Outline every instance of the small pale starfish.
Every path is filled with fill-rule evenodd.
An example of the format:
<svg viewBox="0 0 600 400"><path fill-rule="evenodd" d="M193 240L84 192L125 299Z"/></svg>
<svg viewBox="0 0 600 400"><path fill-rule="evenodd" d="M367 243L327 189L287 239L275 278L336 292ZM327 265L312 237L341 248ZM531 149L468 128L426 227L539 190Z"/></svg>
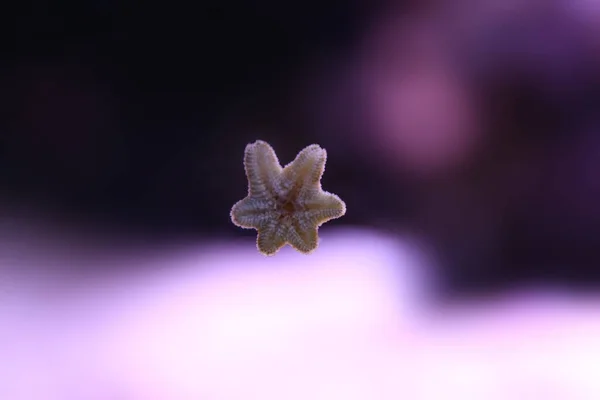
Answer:
<svg viewBox="0 0 600 400"><path fill-rule="evenodd" d="M344 216L346 209L345 203L337 196L322 190L320 181L324 171L327 156L326 151L316 144L304 148L296 157L294 161L282 168L273 149L268 143L259 140L246 146L244 158L244 165L249 184L248 196L235 204L230 213L233 224L243 228L258 230L257 247L260 252L266 255L273 255L287 243L300 252L308 254L318 247L318 227L329 220Z"/></svg>

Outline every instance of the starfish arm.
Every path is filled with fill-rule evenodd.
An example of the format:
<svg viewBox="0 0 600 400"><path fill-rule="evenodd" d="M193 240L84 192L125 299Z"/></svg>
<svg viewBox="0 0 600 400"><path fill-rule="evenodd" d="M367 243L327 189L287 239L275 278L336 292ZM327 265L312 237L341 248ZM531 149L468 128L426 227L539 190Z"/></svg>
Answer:
<svg viewBox="0 0 600 400"><path fill-rule="evenodd" d="M293 248L303 253L308 254L315 250L318 246L318 242L319 242L317 225L308 219L304 218L299 218L294 221L294 223L288 226L287 236L287 240Z"/></svg>
<svg viewBox="0 0 600 400"><path fill-rule="evenodd" d="M283 171L283 176L286 182L292 182L302 187L298 189L304 189L310 187L320 187L320 181L324 172L327 155L326 151L318 145L314 144L303 149L290 164L285 167Z"/></svg>
<svg viewBox="0 0 600 400"><path fill-rule="evenodd" d="M250 196L261 197L265 198L270 197L275 193L282 170L282 168L273 149L268 143L259 140L246 146L244 157L244 165L249 184L249 192Z"/></svg>
<svg viewBox="0 0 600 400"><path fill-rule="evenodd" d="M258 229L257 245L258 251L267 256L273 255L279 251L286 243L286 229L284 225L275 223L273 219Z"/></svg>
<svg viewBox="0 0 600 400"><path fill-rule="evenodd" d="M320 225L330 220L342 217L346 212L346 205L337 195L323 191L320 191L307 198L304 203L307 215L318 225Z"/></svg>
<svg viewBox="0 0 600 400"><path fill-rule="evenodd" d="M276 217L274 214L274 208L271 201L259 198L247 197L234 204L230 214L232 222L236 225L243 228L257 228Z"/></svg>

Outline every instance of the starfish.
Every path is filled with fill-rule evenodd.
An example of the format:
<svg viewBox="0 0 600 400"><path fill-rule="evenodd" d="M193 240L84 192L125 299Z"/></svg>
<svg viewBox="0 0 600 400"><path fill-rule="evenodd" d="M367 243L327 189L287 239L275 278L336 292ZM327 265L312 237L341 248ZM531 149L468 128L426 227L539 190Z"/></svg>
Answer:
<svg viewBox="0 0 600 400"><path fill-rule="evenodd" d="M305 254L309 254L318 247L318 227L329 220L338 218L344 215L346 211L345 203L336 195L322 190L320 181L324 171L327 155L325 150L316 144L310 145L299 152L294 161L282 168L273 148L266 142L259 140L246 146L244 157L244 165L249 187L248 196L236 203L230 213L232 222L239 227L258 230L257 245L258 250L265 255L273 255L286 244Z"/></svg>

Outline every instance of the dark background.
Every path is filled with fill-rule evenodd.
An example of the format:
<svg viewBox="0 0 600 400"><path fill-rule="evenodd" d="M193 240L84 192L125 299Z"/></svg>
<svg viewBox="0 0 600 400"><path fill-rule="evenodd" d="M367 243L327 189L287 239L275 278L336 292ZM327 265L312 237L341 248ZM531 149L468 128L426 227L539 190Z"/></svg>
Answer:
<svg viewBox="0 0 600 400"><path fill-rule="evenodd" d="M303 147L316 141L326 147L330 156L323 184L346 200L349 213L336 224L374 227L392 232L411 230L429 237L442 256L441 274L449 287L465 291L503 287L521 282L543 282L579 288L594 288L600 281L600 159L598 82L600 68L591 59L590 52L559 18L548 17L539 25L525 23L522 31L508 25L488 30L465 40L461 55L472 79L476 80L494 123L490 135L495 150L471 173L441 182L423 184L402 179L376 162L377 154L361 153L361 147L314 129L301 87L322 71L335 67L322 61L349 54L373 15L386 8L382 4L354 2L289 3L270 1L141 3L129 1L29 2L1 13L2 47L0 66L0 192L8 214L14 205L40 210L92 226L101 223L147 235L223 238L255 235L238 229L229 222L229 207L247 193L241 160L246 143L260 138L272 144L285 164ZM512 179L515 171L495 168L509 159L532 167L535 172L525 191L508 185L508 192L514 194L510 208L497 204L487 188ZM475 213L481 209L501 222L484 244ZM533 65L526 56L541 34L544 43L561 43ZM450 199L444 207L423 211L420 206L432 199ZM395 7L408 15L422 7L400 3ZM466 198L466 202L452 203L453 197ZM500 160L490 168L486 159Z"/></svg>
<svg viewBox="0 0 600 400"><path fill-rule="evenodd" d="M289 85L315 54L348 44L359 20L351 2L285 5L269 1L175 3L85 2L29 2L1 16L5 41L2 53L1 102L3 110L0 163L2 194L40 206L158 230L232 234L235 230L229 222L228 209L246 191L241 160L246 142L260 138L271 141L275 136L281 157L291 158L306 141L298 132L277 132L274 126L285 116Z"/></svg>

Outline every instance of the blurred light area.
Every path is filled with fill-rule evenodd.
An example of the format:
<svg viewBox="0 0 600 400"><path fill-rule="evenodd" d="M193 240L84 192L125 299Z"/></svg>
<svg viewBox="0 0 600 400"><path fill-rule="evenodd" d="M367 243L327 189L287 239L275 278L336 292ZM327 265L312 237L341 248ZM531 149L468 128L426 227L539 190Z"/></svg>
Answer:
<svg viewBox="0 0 600 400"><path fill-rule="evenodd" d="M445 305L431 300L429 268L415 243L368 230L324 228L320 249L308 257L286 248L272 258L260 256L250 240L177 246L159 251L149 249L123 255L99 254L89 251L69 252L69 241L57 237L45 251L22 253L19 259L3 260L0 309L0 352L9 362L0 363L0 388L3 398L35 400L106 399L399 399L597 399L600 393L597 371L600 354L600 304L596 299L571 296L550 290L518 291L494 298ZM59 266L72 265L53 276L47 262ZM93 264L92 273L81 273ZM44 278L35 275L45 269Z"/></svg>

